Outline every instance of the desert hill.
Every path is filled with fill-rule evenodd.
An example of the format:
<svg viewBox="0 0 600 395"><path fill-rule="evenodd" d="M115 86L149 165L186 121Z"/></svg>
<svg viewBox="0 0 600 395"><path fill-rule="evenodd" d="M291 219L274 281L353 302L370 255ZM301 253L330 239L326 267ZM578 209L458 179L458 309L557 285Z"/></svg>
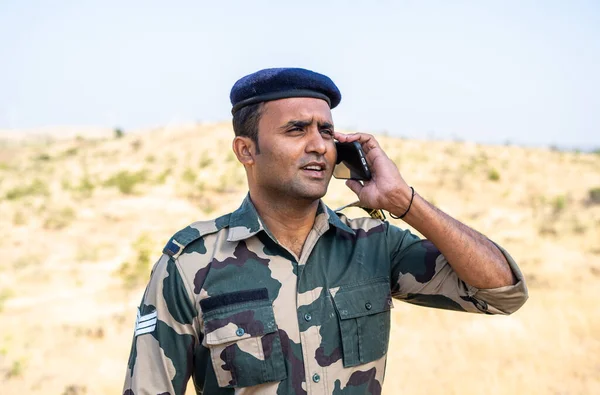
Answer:
<svg viewBox="0 0 600 395"><path fill-rule="evenodd" d="M0 386L2 394L99 394L120 393L138 304L152 264L171 235L195 220L212 218L235 209L246 194L245 174L229 147L233 134L229 123L160 128L118 137L107 131L91 136L74 132L63 138L0 137L0 289ZM600 155L513 146L489 146L465 142L420 141L378 136L381 145L396 163L407 182L432 203L501 244L517 259L529 283L530 301L511 317L491 317L426 309L396 302L384 394L600 394L600 311L597 300L600 295ZM355 200L353 193L337 180L332 180L325 202L334 208ZM359 210L347 212L351 216L364 215Z"/></svg>

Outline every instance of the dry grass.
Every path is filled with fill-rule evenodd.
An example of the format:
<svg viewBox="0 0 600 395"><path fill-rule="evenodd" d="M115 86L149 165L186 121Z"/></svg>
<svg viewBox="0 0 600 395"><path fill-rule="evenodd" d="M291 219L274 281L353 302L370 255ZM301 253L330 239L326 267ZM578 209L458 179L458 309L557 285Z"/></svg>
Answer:
<svg viewBox="0 0 600 395"><path fill-rule="evenodd" d="M196 219L211 218L236 208L246 192L244 172L230 152L231 130L227 123L147 131L143 138L132 132L115 139L112 131L92 138L7 140L0 145L0 250L5 258L0 263L0 386L3 394L95 394L118 393L121 387L135 313L143 288L144 270L172 233ZM489 317L426 309L396 302L385 388L385 394L600 394L600 314L596 301L600 287L600 206L597 192L600 185L600 155L504 146L485 146L471 143L418 141L380 137L380 142L399 166L406 180L430 201L505 246L519 262L529 282L531 298L524 308L511 317ZM340 181L333 181L325 201L336 208L355 199Z"/></svg>

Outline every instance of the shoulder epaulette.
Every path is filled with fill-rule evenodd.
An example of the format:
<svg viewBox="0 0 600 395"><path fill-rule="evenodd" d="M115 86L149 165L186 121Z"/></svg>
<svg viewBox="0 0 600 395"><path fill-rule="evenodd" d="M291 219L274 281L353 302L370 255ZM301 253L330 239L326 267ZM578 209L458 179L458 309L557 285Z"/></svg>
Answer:
<svg viewBox="0 0 600 395"><path fill-rule="evenodd" d="M195 222L174 234L163 249L163 253L168 255L176 260L188 244L200 238L210 234L215 233L229 225L229 219L230 213L223 216L215 220Z"/></svg>

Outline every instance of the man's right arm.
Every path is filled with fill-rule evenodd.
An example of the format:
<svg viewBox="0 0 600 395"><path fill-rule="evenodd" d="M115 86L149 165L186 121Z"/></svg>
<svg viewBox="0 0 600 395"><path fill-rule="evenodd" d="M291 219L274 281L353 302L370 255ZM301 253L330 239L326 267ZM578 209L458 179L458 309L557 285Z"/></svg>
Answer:
<svg viewBox="0 0 600 395"><path fill-rule="evenodd" d="M197 314L190 291L186 286L175 260L164 254L153 268L152 275L139 308L123 391L124 395L151 393L155 394L168 393L174 395L183 395L192 372L194 349L202 342L199 336Z"/></svg>

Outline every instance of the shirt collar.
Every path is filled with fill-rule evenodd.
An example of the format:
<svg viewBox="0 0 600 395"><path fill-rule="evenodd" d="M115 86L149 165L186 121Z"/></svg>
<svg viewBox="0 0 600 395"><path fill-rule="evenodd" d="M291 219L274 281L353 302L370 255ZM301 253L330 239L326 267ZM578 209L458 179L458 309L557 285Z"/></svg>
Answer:
<svg viewBox="0 0 600 395"><path fill-rule="evenodd" d="M354 235L356 234L355 231L346 224L342 222L336 213L324 204L324 203L321 199L320 203L320 207L326 213L328 217L328 221L331 225Z"/></svg>
<svg viewBox="0 0 600 395"><path fill-rule="evenodd" d="M237 241L249 238L250 237L265 229L261 220L250 198L248 193L246 197L239 208L230 215L228 238L227 236L227 241Z"/></svg>
<svg viewBox="0 0 600 395"><path fill-rule="evenodd" d="M242 203L240 207L231 214L229 224L229 228L227 241L238 241L243 240L255 235L261 231L267 232L270 237L274 238L263 224L250 198L249 193ZM319 204L316 215L318 219L320 214L325 214L329 224L354 235L354 230L340 220L336 213L324 204L323 200L319 200ZM317 219L314 224L317 225Z"/></svg>

